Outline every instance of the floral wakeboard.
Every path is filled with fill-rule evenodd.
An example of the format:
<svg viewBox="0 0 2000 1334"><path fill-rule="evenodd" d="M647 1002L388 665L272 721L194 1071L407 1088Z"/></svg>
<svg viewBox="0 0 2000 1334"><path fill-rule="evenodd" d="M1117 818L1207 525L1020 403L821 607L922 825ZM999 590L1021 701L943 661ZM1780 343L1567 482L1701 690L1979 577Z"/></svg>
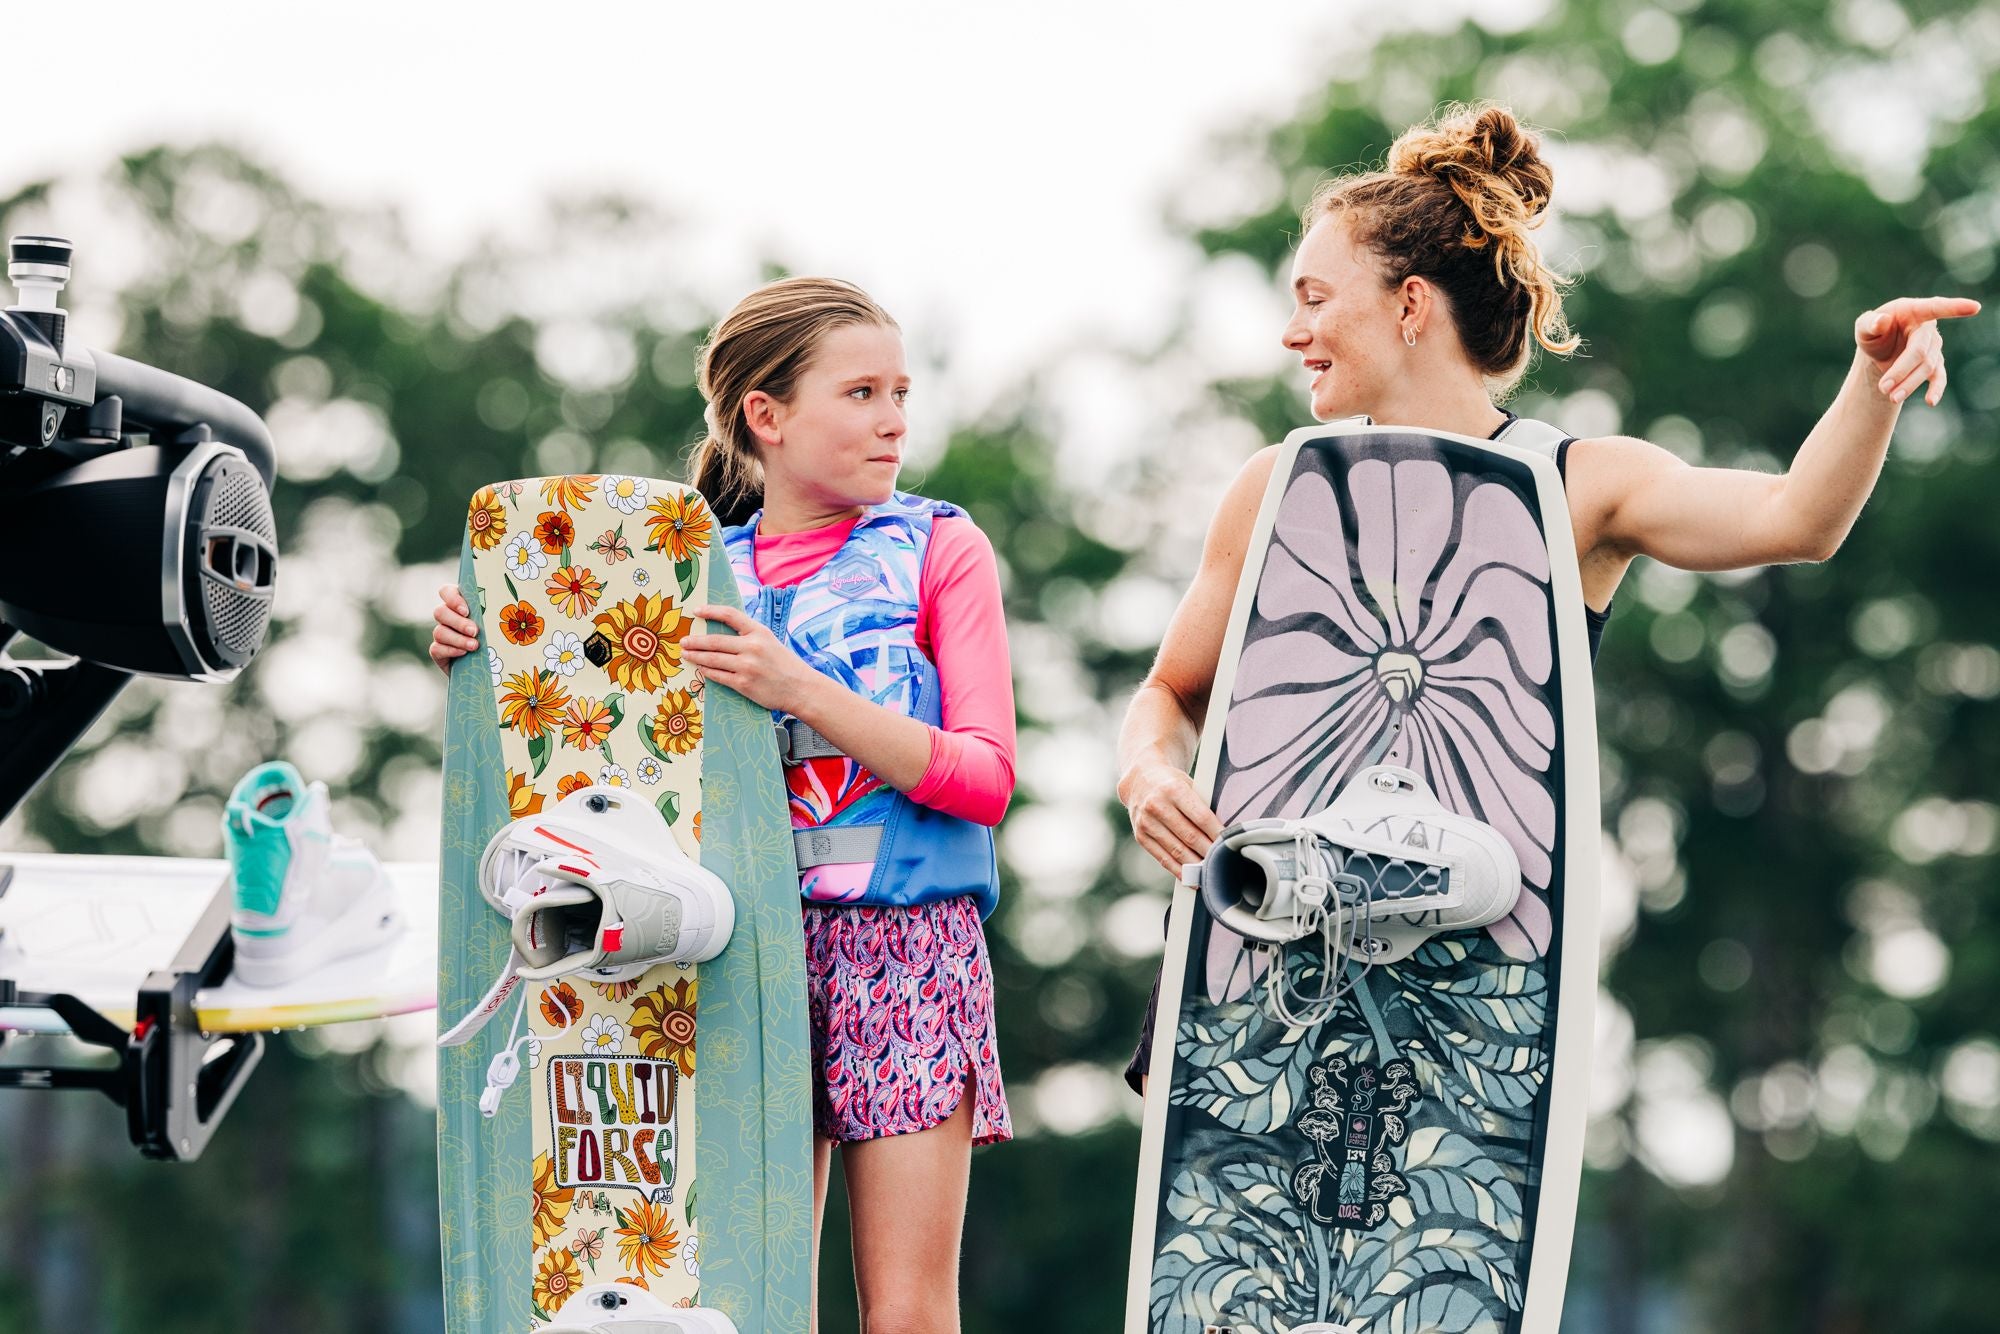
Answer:
<svg viewBox="0 0 2000 1334"><path fill-rule="evenodd" d="M1278 1021L1262 1001L1265 959L1214 919L1191 888L1175 891L1142 1144L1126 1334L1297 1334L1334 1330L1553 1334L1561 1314L1580 1165L1595 983L1598 808L1592 686L1579 578L1551 429L1532 422L1519 445L1343 423L1293 433L1279 452L1229 622L1195 777L1223 822L1304 815L1327 806L1349 776L1371 763L1401 764L1422 774L1445 806L1497 827L1519 856L1524 884L1513 914L1484 929L1436 935L1401 962L1351 969L1355 985L1330 1015L1305 1028ZM1323 991L1319 953L1300 945L1284 955L1296 992Z"/></svg>
<svg viewBox="0 0 2000 1334"><path fill-rule="evenodd" d="M440 1052L440 1167L447 1319L450 1334L525 1334L588 1285L623 1281L672 1304L720 1308L744 1330L806 1329L811 1185L803 953L785 795L768 714L725 688L704 688L680 647L697 625L686 609L706 601L740 606L713 516L698 492L670 482L629 476L573 475L492 484L472 497L460 581L482 630L482 648L454 665L450 694L440 955L440 1023L451 1024L477 1001L507 956L506 923L478 894L477 859L494 830L590 784L625 787L656 803L683 849L724 879L737 900L736 930L722 956L700 966L666 964L619 984L572 978L528 985L520 1077L490 1121L476 1109L490 1057L509 1041L512 1000L471 1045Z"/></svg>

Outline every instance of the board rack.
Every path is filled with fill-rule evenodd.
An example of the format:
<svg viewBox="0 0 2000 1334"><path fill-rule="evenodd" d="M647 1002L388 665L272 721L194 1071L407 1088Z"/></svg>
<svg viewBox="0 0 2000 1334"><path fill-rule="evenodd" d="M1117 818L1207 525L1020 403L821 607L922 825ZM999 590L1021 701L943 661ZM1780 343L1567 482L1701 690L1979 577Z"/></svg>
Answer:
<svg viewBox="0 0 2000 1334"><path fill-rule="evenodd" d="M18 990L15 981L0 977L0 1010L47 1012L51 1020L42 1033L64 1033L115 1058L61 1065L0 1063L0 1089L97 1090L125 1109L130 1140L148 1158L186 1162L199 1157L265 1053L261 1033L206 1034L200 1030L194 1006L198 991L227 977L235 954L229 923L233 897L225 878L169 963L149 974L137 991L133 1024L129 1031L74 994ZM0 1055L16 1032L38 1031L30 1022L0 1032ZM13 875L12 868L0 863L0 895L4 895Z"/></svg>

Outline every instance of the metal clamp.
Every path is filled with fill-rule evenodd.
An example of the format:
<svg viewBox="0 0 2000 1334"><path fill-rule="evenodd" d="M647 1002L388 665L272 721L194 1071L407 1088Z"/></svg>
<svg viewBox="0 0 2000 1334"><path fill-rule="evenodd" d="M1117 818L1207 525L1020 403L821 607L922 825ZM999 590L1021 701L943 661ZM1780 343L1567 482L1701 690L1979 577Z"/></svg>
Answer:
<svg viewBox="0 0 2000 1334"><path fill-rule="evenodd" d="M129 1136L145 1157L189 1162L200 1155L263 1055L263 1036L252 1032L210 1036L200 1031L194 1006L197 991L229 975L235 949L229 926L234 893L225 881L169 966L148 976L136 998L134 1027L128 1032L77 997L66 994L16 993L11 1003L49 1009L78 1041L115 1052L119 1061L110 1067L0 1066L0 1088L49 1089L97 1089L126 1110Z"/></svg>

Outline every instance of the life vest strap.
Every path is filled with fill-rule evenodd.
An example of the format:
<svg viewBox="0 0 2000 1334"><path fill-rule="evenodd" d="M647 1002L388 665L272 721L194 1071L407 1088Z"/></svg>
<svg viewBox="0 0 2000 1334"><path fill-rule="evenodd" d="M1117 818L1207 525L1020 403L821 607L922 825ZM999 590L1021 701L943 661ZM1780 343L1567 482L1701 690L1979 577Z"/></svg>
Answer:
<svg viewBox="0 0 2000 1334"><path fill-rule="evenodd" d="M815 729L798 719L789 718L774 724L781 762L791 766L811 759L840 757L844 754Z"/></svg>
<svg viewBox="0 0 2000 1334"><path fill-rule="evenodd" d="M885 829L884 825L838 825L793 830L793 836L798 867L801 871L822 865L845 863L869 863L876 859Z"/></svg>

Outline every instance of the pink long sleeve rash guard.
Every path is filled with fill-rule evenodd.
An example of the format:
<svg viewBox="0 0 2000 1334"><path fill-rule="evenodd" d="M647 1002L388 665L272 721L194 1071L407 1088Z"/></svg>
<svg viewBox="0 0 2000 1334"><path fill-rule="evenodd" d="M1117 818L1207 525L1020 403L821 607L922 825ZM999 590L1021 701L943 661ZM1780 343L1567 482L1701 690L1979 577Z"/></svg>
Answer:
<svg viewBox="0 0 2000 1334"><path fill-rule="evenodd" d="M996 559L989 540L968 517L936 518L920 582L916 642L937 667L942 693L942 726L931 728L930 762L919 785L907 795L920 804L987 826L999 824L1013 791L1016 744L1014 696ZM754 556L758 580L768 586L791 586L817 572L843 545L859 519L802 532L754 537Z"/></svg>

